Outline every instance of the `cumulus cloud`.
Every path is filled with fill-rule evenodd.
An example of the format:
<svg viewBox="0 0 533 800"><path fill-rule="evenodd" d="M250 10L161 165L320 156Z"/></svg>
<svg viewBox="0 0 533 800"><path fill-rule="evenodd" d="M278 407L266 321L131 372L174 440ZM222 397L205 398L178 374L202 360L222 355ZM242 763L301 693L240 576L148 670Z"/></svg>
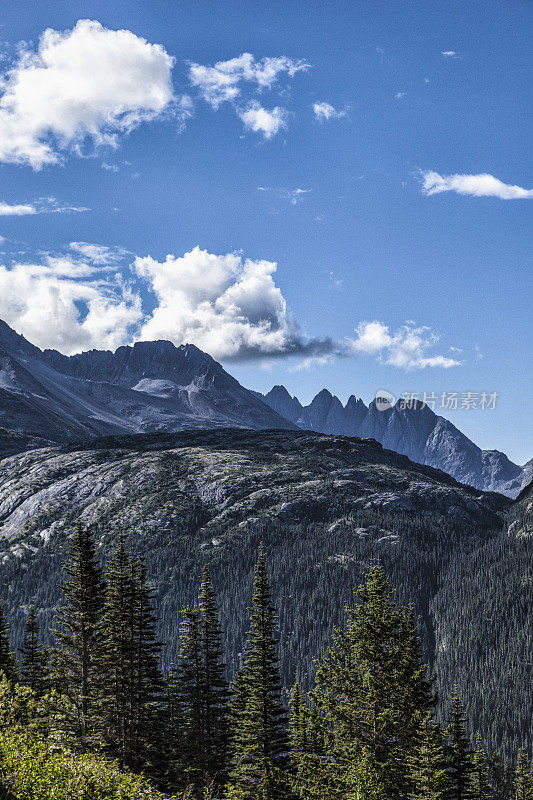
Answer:
<svg viewBox="0 0 533 800"><path fill-rule="evenodd" d="M382 362L406 369L434 366L447 368L461 363L453 358L432 353L438 338L429 328L407 323L394 333L381 322L361 322L356 331L356 338L339 342L328 337L314 338L306 336L288 309L282 290L275 282L277 264L271 261L245 258L239 253L214 254L197 247L181 256L168 255L163 262L148 256L135 258L125 249L84 242L72 242L64 254L44 254L33 262L0 264L0 317L41 348L55 348L70 354L93 348L110 349L139 340L166 339L176 344L192 343L223 361L258 359L264 364L281 357L294 357L297 369L329 363L335 358L366 354L378 357Z"/></svg>
<svg viewBox="0 0 533 800"><path fill-rule="evenodd" d="M265 139L270 139L282 129L286 127L287 112L283 109L277 106L271 110L267 110L256 101L252 101L246 108L237 111L238 114L247 129L252 131L261 133Z"/></svg>
<svg viewBox="0 0 533 800"><path fill-rule="evenodd" d="M56 348L65 353L70 354L92 348L115 348L131 339L132 331L138 328L142 318L141 299L119 278L101 277L94 265L68 256L56 257L47 256L42 263L17 263L10 266L0 265L0 317L41 348Z"/></svg>
<svg viewBox="0 0 533 800"><path fill-rule="evenodd" d="M406 369L412 369L430 367L448 368L460 365L462 363L451 357L429 353L439 340L439 336L426 326L417 327L410 321L394 332L390 332L390 327L378 321L371 322L361 322L356 329L356 338L350 342L354 352L378 356L383 363Z"/></svg>
<svg viewBox="0 0 533 800"><path fill-rule="evenodd" d="M245 259L238 253L218 255L196 248L180 257L168 255L163 263L149 257L135 259L135 269L141 278L147 281L157 298L157 304L140 331L142 340L169 338L176 344L192 342L218 359L238 359L293 355L325 355L336 347L331 340L309 340L303 336L297 324L287 310L285 298L273 279L278 265L272 261Z"/></svg>
<svg viewBox="0 0 533 800"><path fill-rule="evenodd" d="M48 29L42 34L36 53L25 47L18 59L0 80L0 161L30 165L37 170L48 164L61 162L63 151L77 149L79 153L85 141L89 140L95 145L117 146L119 135L130 131L142 122L154 119L168 109L174 99L171 82L171 71L174 60L160 45L150 43L127 30L108 30L95 20L80 20L73 29L64 32Z"/></svg>
<svg viewBox="0 0 533 800"><path fill-rule="evenodd" d="M332 105L326 101L313 104L313 111L316 119L322 122L328 121L332 119L338 119L346 116L348 109L338 110Z"/></svg>
<svg viewBox="0 0 533 800"><path fill-rule="evenodd" d="M79 213L89 211L87 207L78 206L62 205L52 196L47 198L41 198L28 204L10 204L0 201L0 216L16 216L31 215L47 213Z"/></svg>
<svg viewBox="0 0 533 800"><path fill-rule="evenodd" d="M433 171L423 171L422 176L422 192L428 196L449 191L453 191L462 195L469 195L477 197L496 197L504 200L533 198L533 190L525 189L519 186L506 184L490 174L455 174L443 176Z"/></svg>
<svg viewBox="0 0 533 800"><path fill-rule="evenodd" d="M262 134L265 139L270 139L287 126L288 112L283 108L276 106L270 110L266 108L254 98L250 99L250 90L253 95L272 88L282 75L292 78L298 72L307 70L310 66L307 62L286 57L267 57L257 61L251 53L244 53L237 57L226 61L218 61L213 67L194 63L189 64L189 79L191 84L215 111L223 103L229 103L243 122L246 129ZM243 96L245 87L248 89L248 100Z"/></svg>
<svg viewBox="0 0 533 800"><path fill-rule="evenodd" d="M307 70L311 66L303 60L295 60L284 56L278 57L268 57L258 61L249 53L243 53L238 57L225 61L219 61L212 67L191 63L189 69L189 76L191 85L199 90L205 100L216 110L222 102L235 100L240 94L243 83L248 82L260 89L270 89L280 75L285 74L292 78L297 72Z"/></svg>

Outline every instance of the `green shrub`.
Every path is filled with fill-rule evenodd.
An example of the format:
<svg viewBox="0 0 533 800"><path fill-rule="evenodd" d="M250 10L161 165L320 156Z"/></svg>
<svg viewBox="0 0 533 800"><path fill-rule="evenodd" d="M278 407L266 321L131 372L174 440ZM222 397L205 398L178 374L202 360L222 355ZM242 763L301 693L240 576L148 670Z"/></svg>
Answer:
<svg viewBox="0 0 533 800"><path fill-rule="evenodd" d="M75 755L64 749L48 745L21 730L5 729L0 732L0 782L2 790L0 796L2 800L163 800L163 795L153 789L146 780L133 774L120 771L116 763L93 755Z"/></svg>

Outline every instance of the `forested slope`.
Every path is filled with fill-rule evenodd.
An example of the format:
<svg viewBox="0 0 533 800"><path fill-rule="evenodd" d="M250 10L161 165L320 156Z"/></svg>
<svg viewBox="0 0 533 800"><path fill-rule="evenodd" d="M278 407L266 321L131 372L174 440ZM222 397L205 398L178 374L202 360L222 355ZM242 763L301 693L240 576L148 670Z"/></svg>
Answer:
<svg viewBox="0 0 533 800"><path fill-rule="evenodd" d="M468 714L472 714L488 745L499 744L513 753L530 733L530 684L528 680L528 632L531 628L531 539L507 533L506 516L511 505L507 498L462 486L445 474L381 448L376 442L302 432L224 431L110 438L86 445L34 451L0 461L0 531L3 553L0 569L6 611L18 643L29 604L35 602L43 630L49 629L59 598L60 565L78 519L92 527L103 559L114 549L120 530L135 553L146 555L148 576L156 591L161 638L168 643L164 657L167 664L178 655L178 611L195 598L200 570L208 561L221 605L227 660L231 674L239 664L254 561L260 540L268 552L281 631L282 675L287 687L297 679L307 686L313 673L313 658L321 655L371 555L378 555L397 590L400 602L413 601L428 659L439 675L439 689L443 704L448 703L454 681L462 688Z"/></svg>

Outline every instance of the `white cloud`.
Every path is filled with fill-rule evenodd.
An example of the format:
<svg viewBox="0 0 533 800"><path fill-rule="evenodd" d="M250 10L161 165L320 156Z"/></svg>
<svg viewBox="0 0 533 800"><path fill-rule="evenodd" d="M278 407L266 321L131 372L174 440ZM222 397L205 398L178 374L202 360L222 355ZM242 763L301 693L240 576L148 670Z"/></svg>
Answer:
<svg viewBox="0 0 533 800"><path fill-rule="evenodd" d="M396 100L400 100L404 98L406 96L406 92L404 91L400 91L395 94L395 98Z"/></svg>
<svg viewBox="0 0 533 800"><path fill-rule="evenodd" d="M68 257L46 257L44 263L36 264L18 263L8 267L0 264L0 318L13 326L31 341L43 348L56 348L65 353L69 354L92 348L115 348L131 339L132 331L138 327L142 319L141 300L118 278L101 277L90 264Z"/></svg>
<svg viewBox="0 0 533 800"><path fill-rule="evenodd" d="M243 53L238 57L225 61L219 61L212 67L205 66L195 63L190 64L189 76L191 85L198 89L206 101L215 109L224 101L233 101L241 94L241 87L244 82L248 82L260 89L270 89L280 75L285 74L292 78L297 72L307 70L311 66L303 60L295 60L284 56L278 57L267 57L257 62L251 53Z"/></svg>
<svg viewBox="0 0 533 800"><path fill-rule="evenodd" d="M35 169L61 161L63 150L80 149L87 139L98 145L117 146L119 134L128 132L142 122L154 119L169 107L173 99L171 72L174 59L159 45L150 43L127 30L110 31L96 21L80 20L73 29L63 32L48 29L42 34L37 51L23 50L17 61L3 77L0 84L0 160L13 163L28 164Z"/></svg>
<svg viewBox="0 0 533 800"><path fill-rule="evenodd" d="M79 213L91 210L85 207L78 206L60 205L56 199L51 197L39 199L27 204L10 204L0 201L0 216L16 216L31 215L47 213Z"/></svg>
<svg viewBox="0 0 533 800"><path fill-rule="evenodd" d="M329 340L306 340L302 335L297 324L287 310L285 298L273 279L278 265L270 261L245 259L239 254L216 255L196 247L179 258L168 254L164 262L159 262L149 256L135 259L135 268L140 277L146 281L156 296L158 303L141 329L141 339L148 340L162 338L171 339L176 345L190 341L216 358L235 359L289 355L322 355L333 351L335 345Z"/></svg>
<svg viewBox="0 0 533 800"><path fill-rule="evenodd" d="M270 111L261 106L257 101L252 101L246 108L238 111L239 116L243 122L246 128L254 132L262 133L265 139L270 139L282 129L286 127L287 112L283 109L277 106Z"/></svg>
<svg viewBox="0 0 533 800"><path fill-rule="evenodd" d="M33 205L23 204L10 204L0 201L0 216L14 216L31 215L37 213L35 208Z"/></svg>
<svg viewBox="0 0 533 800"><path fill-rule="evenodd" d="M282 290L275 283L277 264L271 261L247 259L238 253L214 254L197 247L181 256L168 255L163 262L149 256L137 258L130 264L132 254L126 249L73 241L65 254L41 254L40 261L0 265L0 317L41 348L54 348L69 354L92 348L110 349L139 340L166 339L177 345L190 342L221 360L259 359L261 363L270 363L272 359L291 356L297 359L296 369L328 363L335 358L369 353L385 363L406 369L434 366L447 368L461 363L453 358L431 353L438 338L430 329L408 322L394 333L382 322L365 322L358 325L356 339L339 342L328 338L306 337L289 311Z"/></svg>
<svg viewBox="0 0 533 800"><path fill-rule="evenodd" d="M337 110L334 106L327 102L319 102L313 104L313 111L316 119L322 122L331 120L332 119L338 119L346 116L348 109L346 108L342 110Z"/></svg>
<svg viewBox="0 0 533 800"><path fill-rule="evenodd" d="M446 356L427 354L440 338L426 326L416 327L413 322L408 322L395 332L391 332L388 326L378 321L360 323L356 329L356 339L350 342L353 352L375 355L384 363L401 368L408 369L431 367L449 368L460 365L460 361Z"/></svg>
<svg viewBox="0 0 533 800"><path fill-rule="evenodd" d="M275 189L275 188L259 186L257 189L258 191L271 193L280 198L289 201L293 205L297 205L303 198L307 194L312 190L308 189L297 188L293 189Z"/></svg>
<svg viewBox="0 0 533 800"><path fill-rule="evenodd" d="M265 139L270 139L287 126L288 111L278 106L271 109L265 108L253 95L272 88L282 75L292 78L297 72L309 70L310 65L303 60L295 60L285 56L264 58L258 61L251 53L244 53L237 57L226 61L218 61L213 67L194 63L189 64L189 79L191 84L215 111L223 103L229 102L247 129L262 134ZM248 100L244 94L245 87L248 91Z"/></svg>
<svg viewBox="0 0 533 800"><path fill-rule="evenodd" d="M496 197L502 199L522 199L533 198L533 190L528 190L516 185L509 185L504 183L490 174L478 174L474 175L464 174L456 174L443 176L433 171L423 171L422 176L422 192L429 196L443 192L452 191L462 195L469 195L479 197Z"/></svg>
<svg viewBox="0 0 533 800"><path fill-rule="evenodd" d="M441 51L441 55L445 58L461 58L461 54L457 52L452 50L447 50L449 51Z"/></svg>
<svg viewBox="0 0 533 800"><path fill-rule="evenodd" d="M70 249L96 266L103 266L117 263L131 252L123 248L111 247L98 244L94 244L83 242L71 242L69 245Z"/></svg>

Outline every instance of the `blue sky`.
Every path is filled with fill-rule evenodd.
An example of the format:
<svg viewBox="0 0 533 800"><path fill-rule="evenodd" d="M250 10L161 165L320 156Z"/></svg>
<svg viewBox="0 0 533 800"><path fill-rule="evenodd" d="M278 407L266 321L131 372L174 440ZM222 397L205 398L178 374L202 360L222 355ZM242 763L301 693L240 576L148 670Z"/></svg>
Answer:
<svg viewBox="0 0 533 800"><path fill-rule="evenodd" d="M531 151L531 38L533 7L530 2L290 2L43 2L3 1L0 31L4 76L0 105L0 316L37 344L73 352L91 347L114 347L141 337L193 341L219 359L243 384L263 391L280 382L306 402L324 385L345 401L351 392L370 402L377 389L437 394L437 408L482 447L502 449L518 463L531 458L531 221L533 178ZM496 409L442 410L441 392L498 392Z"/></svg>

